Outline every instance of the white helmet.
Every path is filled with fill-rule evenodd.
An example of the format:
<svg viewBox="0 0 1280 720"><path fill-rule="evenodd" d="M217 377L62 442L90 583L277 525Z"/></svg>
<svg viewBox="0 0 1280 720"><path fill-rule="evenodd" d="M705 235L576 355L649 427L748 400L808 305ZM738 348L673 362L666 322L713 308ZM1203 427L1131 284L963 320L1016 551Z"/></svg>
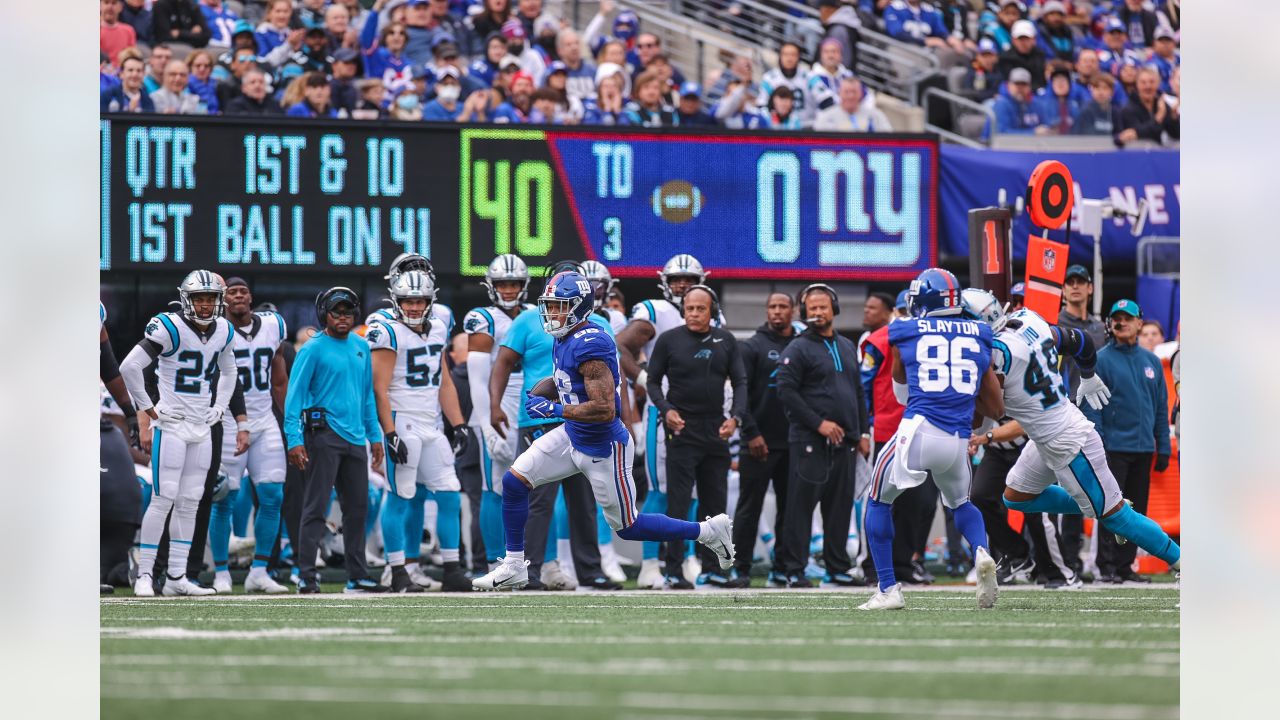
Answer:
<svg viewBox="0 0 1280 720"><path fill-rule="evenodd" d="M434 287L436 278L433 267L429 259L419 253L402 253L394 259L389 268L389 273L383 278L389 281L389 287L400 274L414 270L423 271L429 275Z"/></svg>
<svg viewBox="0 0 1280 720"><path fill-rule="evenodd" d="M961 293L961 303L963 312L966 317L986 323L997 333L1003 329L1007 321L1005 309L994 295L986 290L975 288L966 288Z"/></svg>
<svg viewBox="0 0 1280 720"><path fill-rule="evenodd" d="M485 273L485 280L481 283L486 289L493 304L498 307L509 310L520 307L524 303L529 282L529 273L526 263L520 258L513 254L503 254L495 258L488 266ZM494 282L515 281L522 283L521 290L515 299L511 301L504 301L494 286Z"/></svg>
<svg viewBox="0 0 1280 720"><path fill-rule="evenodd" d="M692 284L704 284L709 273L704 270L702 265L693 255L681 253L668 260L659 273L660 279L659 287L667 300L678 306L682 305L683 296L676 297L669 286L669 278L683 276L696 278Z"/></svg>
<svg viewBox="0 0 1280 720"><path fill-rule="evenodd" d="M596 307L603 307L609 292L613 289L617 281L613 279L607 267L598 261L592 260L586 260L581 265L582 273L592 285Z"/></svg>
<svg viewBox="0 0 1280 720"><path fill-rule="evenodd" d="M434 301L436 292L435 285L430 275L420 270L411 270L400 274L392 281L390 289L393 312L397 320L414 329L421 327L427 319ZM408 317L400 306L401 301L410 298L422 298L427 302L422 316L416 319Z"/></svg>
<svg viewBox="0 0 1280 720"><path fill-rule="evenodd" d="M218 318L224 314L225 306L224 299L226 288L223 278L216 273L204 270L196 270L189 273L183 280L178 287L181 314L186 319L205 329ZM191 299L193 295L202 295L211 294L216 295L216 301L214 313L210 318L201 318L197 316Z"/></svg>

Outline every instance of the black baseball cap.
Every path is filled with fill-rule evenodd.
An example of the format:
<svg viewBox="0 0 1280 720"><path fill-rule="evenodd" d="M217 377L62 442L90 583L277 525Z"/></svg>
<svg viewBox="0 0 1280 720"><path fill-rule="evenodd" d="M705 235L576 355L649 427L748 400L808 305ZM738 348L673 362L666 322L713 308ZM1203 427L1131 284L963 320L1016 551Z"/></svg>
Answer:
<svg viewBox="0 0 1280 720"><path fill-rule="evenodd" d="M1087 281L1092 282L1092 275L1083 265L1075 264L1068 267L1064 280L1068 280L1074 277L1079 277Z"/></svg>

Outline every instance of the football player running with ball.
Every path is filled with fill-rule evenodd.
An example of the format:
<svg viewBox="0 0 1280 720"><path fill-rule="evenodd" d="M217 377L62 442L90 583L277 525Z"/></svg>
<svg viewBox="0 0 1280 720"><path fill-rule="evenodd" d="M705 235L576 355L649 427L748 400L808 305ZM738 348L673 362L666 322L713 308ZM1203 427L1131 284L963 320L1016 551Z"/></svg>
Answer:
<svg viewBox="0 0 1280 720"><path fill-rule="evenodd" d="M180 312L164 312L152 318L146 327L145 335L122 362L120 370L136 409L147 416L152 432L141 434L142 450L151 452L154 492L142 521L135 596L154 597L152 575L157 548L167 525L172 545L168 562L170 573L163 590L164 595L213 595L216 590L191 583L185 574L196 522L195 517L212 459L211 426L222 421L237 383L237 367L233 352L233 327L223 316L225 289L224 279L211 271L197 270L189 273L179 286ZM156 361L159 402L153 405L147 390L143 371Z"/></svg>
<svg viewBox="0 0 1280 720"><path fill-rule="evenodd" d="M620 419L621 405L618 387L621 380L615 343L608 333L588 320L595 306L590 282L578 272L562 272L551 278L538 302L545 330L556 339L553 352L555 370L553 375L560 402L528 393L524 406L531 417L564 419L564 424L540 437L518 458L502 478L502 505L507 554L492 571L472 582L478 590L519 589L528 583L524 536L530 489L580 472L586 476L611 528L623 539L638 541L696 540L710 548L724 571L733 565L732 523L724 513L697 523L637 511L631 468L634 450L630 436Z"/></svg>
<svg viewBox="0 0 1280 720"><path fill-rule="evenodd" d="M1168 563L1175 572L1180 571L1180 548L1154 521L1130 508L1107 464L1103 443L1096 429L1069 397L1064 380L1057 369L1060 355L1071 355L1082 372L1077 401L1099 411L1109 402L1110 391L1095 372L1096 354L1092 339L1079 329L1053 327L1026 307L1007 315L994 296L984 290L968 289L963 294L965 314L988 324L996 334L993 343L993 367L1003 380L1005 412L1014 421L969 441L973 449L993 441L1003 442L1025 433L1030 440L1007 476L1004 500L1007 507L1028 513L1080 514L1099 519L1104 528Z"/></svg>
<svg viewBox="0 0 1280 720"><path fill-rule="evenodd" d="M901 586L896 580L892 558L893 522L890 505L901 492L933 478L945 506L952 509L956 525L973 550L977 577L977 603L980 608L991 608L997 599L996 564L988 552L985 525L980 511L968 499L973 476L967 448L976 409L987 417L1000 417L1003 413L1001 387L991 367L992 330L988 325L962 317L961 288L952 272L934 268L923 271L909 288L908 307L913 318L889 324L889 342L892 348L892 374L895 396L907 407L891 445L881 453L874 469L866 519L866 530L879 581L878 592L859 609L884 610L904 608Z"/></svg>

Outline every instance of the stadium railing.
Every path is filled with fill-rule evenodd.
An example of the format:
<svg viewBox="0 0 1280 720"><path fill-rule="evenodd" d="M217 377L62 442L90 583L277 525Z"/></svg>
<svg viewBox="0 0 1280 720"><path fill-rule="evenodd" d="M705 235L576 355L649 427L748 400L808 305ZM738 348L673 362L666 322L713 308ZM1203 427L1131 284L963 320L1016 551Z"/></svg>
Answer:
<svg viewBox="0 0 1280 720"><path fill-rule="evenodd" d="M982 132L989 122L994 127L996 120L994 111L987 105L935 87L925 88L922 98L923 114L924 118L937 117L930 112L934 103L946 103L949 107L955 130L945 128L925 121L924 131L936 133L946 141L974 148L985 148L990 146L990 141L982 139Z"/></svg>
<svg viewBox="0 0 1280 720"><path fill-rule="evenodd" d="M640 19L642 32L651 32L661 38L664 52L672 63L698 82L705 85L712 71L717 71L724 67L726 58L738 54L750 56L757 65L769 65L776 62L776 53L767 53L757 44L698 22L694 19L673 13L659 5L634 2L618 3L618 7L633 10ZM599 3L575 2L576 12L584 19L583 26L594 16Z"/></svg>

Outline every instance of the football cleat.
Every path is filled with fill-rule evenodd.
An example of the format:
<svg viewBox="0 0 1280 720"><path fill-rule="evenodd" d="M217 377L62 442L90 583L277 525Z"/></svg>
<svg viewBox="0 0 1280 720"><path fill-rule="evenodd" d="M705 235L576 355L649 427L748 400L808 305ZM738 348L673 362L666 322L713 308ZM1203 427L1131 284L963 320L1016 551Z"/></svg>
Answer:
<svg viewBox="0 0 1280 720"><path fill-rule="evenodd" d="M1030 557L1018 562L1012 561L1008 555L997 565L997 583L1001 585L1030 584L1036 567L1034 561Z"/></svg>
<svg viewBox="0 0 1280 720"><path fill-rule="evenodd" d="M232 581L229 572L216 572L213 584L213 588L217 594L228 594L232 593Z"/></svg>
<svg viewBox="0 0 1280 720"><path fill-rule="evenodd" d="M681 566L681 573L685 580L692 584L696 582L697 578L702 574L703 570L701 561L696 555L688 555L684 560Z"/></svg>
<svg viewBox="0 0 1280 720"><path fill-rule="evenodd" d="M1083 588L1084 584L1078 575L1072 574L1071 579L1059 580L1051 580L1047 581L1043 584L1043 588L1047 590L1078 590Z"/></svg>
<svg viewBox="0 0 1280 720"><path fill-rule="evenodd" d="M979 608L986 609L994 607L998 593L998 586L996 578L996 564L984 547L978 547L975 553L975 568L977 572L976 583L977 588L976 595Z"/></svg>
<svg viewBox="0 0 1280 720"><path fill-rule="evenodd" d="M701 542L717 556L721 570L728 570L732 567L736 557L732 537L732 521L726 514L722 513L713 517L707 517L703 524L709 535L708 539Z"/></svg>
<svg viewBox="0 0 1280 720"><path fill-rule="evenodd" d="M850 573L837 573L835 574L827 574L822 581L822 585L830 585L838 587L857 587L865 585L865 582L855 578Z"/></svg>
<svg viewBox="0 0 1280 720"><path fill-rule="evenodd" d="M566 573L557 560L544 563L541 569L541 581L547 591L573 591L578 587L577 581Z"/></svg>
<svg viewBox="0 0 1280 720"><path fill-rule="evenodd" d="M602 569L608 579L614 582L619 583L625 582L627 578L626 574L622 567L616 551L611 543L607 543L600 546L601 562Z"/></svg>
<svg viewBox="0 0 1280 720"><path fill-rule="evenodd" d="M751 586L751 579L749 575L741 574L736 574L723 586L727 589L749 589Z"/></svg>
<svg viewBox="0 0 1280 720"><path fill-rule="evenodd" d="M640 572L637 578L637 588L644 590L663 590L664 580L658 559L643 559Z"/></svg>
<svg viewBox="0 0 1280 720"><path fill-rule="evenodd" d="M212 588L196 585L184 576L179 578L168 578L162 591L162 595L167 597L186 596L207 596L216 594L216 590Z"/></svg>
<svg viewBox="0 0 1280 720"><path fill-rule="evenodd" d="M411 567L406 565L409 577L412 582L428 591L437 591L441 589L441 583L435 580L423 572L420 565L415 564Z"/></svg>
<svg viewBox="0 0 1280 720"><path fill-rule="evenodd" d="M900 583L898 583L883 591L878 590L870 599L857 608L861 610L888 610L903 609L905 606Z"/></svg>
<svg viewBox="0 0 1280 720"><path fill-rule="evenodd" d="M370 549L367 549L365 554L366 556L366 565L371 568L384 567L386 564L384 557L379 554L374 552Z"/></svg>
<svg viewBox="0 0 1280 720"><path fill-rule="evenodd" d="M672 590L691 590L695 589L694 585L684 577L677 575L668 575L665 579L664 588Z"/></svg>
<svg viewBox="0 0 1280 720"><path fill-rule="evenodd" d="M109 595L114 594L114 586L104 583L100 583L100 595Z"/></svg>
<svg viewBox="0 0 1280 720"><path fill-rule="evenodd" d="M134 583L133 588L135 597L154 597L155 593L152 576L149 574L138 575Z"/></svg>
<svg viewBox="0 0 1280 720"><path fill-rule="evenodd" d="M612 591L624 589L622 585L613 581L606 577L596 577L587 582L585 587L599 591Z"/></svg>
<svg viewBox="0 0 1280 720"><path fill-rule="evenodd" d="M785 574L775 571L770 571L766 580L766 587L773 588L784 589L788 587L788 579Z"/></svg>
<svg viewBox="0 0 1280 720"><path fill-rule="evenodd" d="M316 581L309 581L299 580L298 585L298 594L317 594L321 593L320 584Z"/></svg>
<svg viewBox="0 0 1280 720"><path fill-rule="evenodd" d="M474 590L471 579L467 575L456 563L447 563L440 583L434 583L428 590L439 590L445 592L470 592Z"/></svg>
<svg viewBox="0 0 1280 720"><path fill-rule="evenodd" d="M411 580L407 571L402 566L398 566L392 569L390 589L392 593L421 593L425 592L424 588Z"/></svg>
<svg viewBox="0 0 1280 720"><path fill-rule="evenodd" d="M252 572L245 578L244 588L246 593L281 594L288 592L287 588L277 582L266 572L256 573Z"/></svg>
<svg viewBox="0 0 1280 720"><path fill-rule="evenodd" d="M389 592L389 587L376 582L370 578L362 578L357 580L349 580L343 590L344 594L379 594Z"/></svg>
<svg viewBox="0 0 1280 720"><path fill-rule="evenodd" d="M501 558L498 562L497 567L481 577L473 579L471 584L474 589L483 591L506 590L519 590L528 584L528 569L529 561L505 558Z"/></svg>

